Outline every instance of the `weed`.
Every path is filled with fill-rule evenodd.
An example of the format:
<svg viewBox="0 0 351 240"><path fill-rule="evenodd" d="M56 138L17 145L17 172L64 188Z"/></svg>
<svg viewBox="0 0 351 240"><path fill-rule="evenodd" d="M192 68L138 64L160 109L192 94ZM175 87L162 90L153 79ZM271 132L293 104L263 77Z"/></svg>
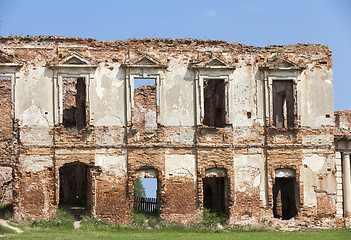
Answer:
<svg viewBox="0 0 351 240"><path fill-rule="evenodd" d="M86 216L82 216L81 226L80 229L85 230L91 231L96 230L117 230L121 228L121 225L119 224L113 225L108 223L108 222L94 218L95 217Z"/></svg>
<svg viewBox="0 0 351 240"><path fill-rule="evenodd" d="M73 216L69 213L63 209L58 208L56 216L48 220L36 220L31 223L31 227L53 228L57 228L72 229L74 228L73 224L75 220Z"/></svg>
<svg viewBox="0 0 351 240"><path fill-rule="evenodd" d="M227 225L228 215L225 213L218 213L213 211L209 209L204 208L203 211L203 218L202 223L206 226L211 226L209 227L217 226L218 224L218 223L222 225L223 226Z"/></svg>
<svg viewBox="0 0 351 240"><path fill-rule="evenodd" d="M143 225L145 223L146 219L146 215L144 213L136 211L133 211L133 224L139 225Z"/></svg>
<svg viewBox="0 0 351 240"><path fill-rule="evenodd" d="M0 211L3 215L6 220L7 220L13 217L13 206L12 204L9 204L5 205L1 205L0 207Z"/></svg>
<svg viewBox="0 0 351 240"><path fill-rule="evenodd" d="M149 216L147 219L147 223L149 227L155 228L156 227L160 224L161 220L159 217L155 216Z"/></svg>

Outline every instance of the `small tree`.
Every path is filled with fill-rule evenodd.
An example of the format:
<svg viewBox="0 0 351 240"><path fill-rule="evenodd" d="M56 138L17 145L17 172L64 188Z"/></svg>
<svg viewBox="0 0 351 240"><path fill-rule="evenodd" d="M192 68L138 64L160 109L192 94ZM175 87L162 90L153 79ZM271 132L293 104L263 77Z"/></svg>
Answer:
<svg viewBox="0 0 351 240"><path fill-rule="evenodd" d="M145 189L143 185L141 180L138 178L137 178L134 185L134 196L137 197L146 197Z"/></svg>

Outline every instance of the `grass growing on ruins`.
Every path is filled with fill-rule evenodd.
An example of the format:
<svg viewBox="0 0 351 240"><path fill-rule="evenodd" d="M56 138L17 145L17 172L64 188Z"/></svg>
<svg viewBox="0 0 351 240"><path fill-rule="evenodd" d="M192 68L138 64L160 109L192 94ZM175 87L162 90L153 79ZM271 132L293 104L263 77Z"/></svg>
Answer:
<svg viewBox="0 0 351 240"><path fill-rule="evenodd" d="M217 225L218 223L222 225L223 226L227 225L228 215L229 214L223 213L218 213L213 211L209 209L204 208L203 211L204 217L202 221L202 223L208 226L210 226Z"/></svg>
<svg viewBox="0 0 351 240"><path fill-rule="evenodd" d="M1 218L8 219L12 218L13 214L13 208L12 204L9 204L5 205L1 205L0 208L0 214Z"/></svg>
<svg viewBox="0 0 351 240"><path fill-rule="evenodd" d="M88 216L82 216L81 224L79 229L74 229L73 224L75 220L73 216L63 209L58 209L56 217L49 220L32 221L18 226L25 232L11 236L7 236L7 239L32 239L36 238L55 239L98 239L102 238L111 239L141 239L145 240L150 239L217 239L256 239L279 240L283 239L294 240L299 239L304 240L321 239L342 240L351 239L351 229L335 230L295 232L282 232L275 229L264 226L259 227L255 226L236 226L232 227L226 226L222 229L218 229L218 223L224 224L226 220L226 216L217 215L210 211L206 212L204 220L197 224L189 226L185 226L178 223L166 222L156 216L139 213L134 213L134 221L130 225L124 226L119 224L113 225L101 220L96 219ZM9 233L15 233L5 227L3 231L0 227L0 232Z"/></svg>
<svg viewBox="0 0 351 240"><path fill-rule="evenodd" d="M73 224L75 220L73 216L71 214L64 210L59 208L57 211L57 216L52 218L48 220L38 220L34 221L29 225L34 228L38 227L43 228L53 228L68 229L72 229L74 228Z"/></svg>

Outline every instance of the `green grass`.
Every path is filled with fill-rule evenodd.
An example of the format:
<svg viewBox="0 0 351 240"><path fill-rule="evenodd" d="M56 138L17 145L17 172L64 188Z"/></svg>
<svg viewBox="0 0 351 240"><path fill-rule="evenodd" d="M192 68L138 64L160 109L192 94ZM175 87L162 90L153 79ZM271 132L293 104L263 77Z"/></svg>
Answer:
<svg viewBox="0 0 351 240"><path fill-rule="evenodd" d="M0 235L11 234L12 234L16 233L17 232L9 228L5 227L1 225L0 226Z"/></svg>
<svg viewBox="0 0 351 240"><path fill-rule="evenodd" d="M168 240L175 239L179 240L184 239L226 239L245 240L249 239L276 240L316 240L320 239L337 240L346 240L351 239L351 230L336 230L305 232L242 232L203 232L184 230L183 231L179 230L121 230L108 231L94 230L84 230L80 229L74 230L46 229L34 229L29 226L22 228L25 232L12 237L8 237L4 239L73 239L77 240L82 239L141 239L145 240L154 239L166 239Z"/></svg>
<svg viewBox="0 0 351 240"><path fill-rule="evenodd" d="M134 213L135 222L127 226L109 224L105 221L100 220L87 216L82 216L81 227L78 229L73 229L74 218L71 214L60 208L57 212L57 216L49 220L32 221L18 227L24 231L23 233L5 237L4 239L73 239L77 240L82 239L141 239L145 240L152 239L165 239L169 240L174 239L180 240L185 239L227 239L244 240L248 239L279 240L312 240L319 239L338 240L351 239L351 229L317 231L295 232L266 231L264 227L260 228L252 226L245 226L227 227L223 230L217 230L214 223L222 222L226 217L209 213L205 222L190 226L185 226L178 223L171 223L162 221L155 216L146 216L140 213ZM4 233L15 233L10 229L0 227L0 231L8 231Z"/></svg>
<svg viewBox="0 0 351 240"><path fill-rule="evenodd" d="M75 220L73 216L69 213L66 211L62 209L58 209L57 212L57 216L52 218L48 220L38 220L34 221L31 223L31 227L36 228L52 228L67 229L69 230L74 228L73 225L73 224Z"/></svg>

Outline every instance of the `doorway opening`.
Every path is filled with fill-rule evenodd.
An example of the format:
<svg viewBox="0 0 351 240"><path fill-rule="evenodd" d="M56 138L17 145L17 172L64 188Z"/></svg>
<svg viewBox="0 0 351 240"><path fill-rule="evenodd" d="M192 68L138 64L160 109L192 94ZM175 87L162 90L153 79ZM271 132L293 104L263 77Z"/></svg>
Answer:
<svg viewBox="0 0 351 240"><path fill-rule="evenodd" d="M153 169L141 169L136 172L136 180L134 186L134 199L133 210L138 213L142 213L148 215L158 216L159 209L158 204L158 185L157 170Z"/></svg>
<svg viewBox="0 0 351 240"><path fill-rule="evenodd" d="M205 178L202 179L203 183L203 203L204 209L206 209L217 214L217 215L226 219L228 218L228 189L227 191L228 185L227 175L225 169L214 168L210 169L207 169L205 173Z"/></svg>
<svg viewBox="0 0 351 240"><path fill-rule="evenodd" d="M60 183L59 198L59 206L72 214L77 220L81 220L81 215L87 211L88 201L88 166L84 164L78 163L68 163L59 168L59 179Z"/></svg>
<svg viewBox="0 0 351 240"><path fill-rule="evenodd" d="M273 185L273 214L275 218L280 218L283 220L287 220L292 218L297 215L296 199L297 192L296 188L297 184L296 183L295 170L291 169L277 169L276 174L275 182Z"/></svg>

